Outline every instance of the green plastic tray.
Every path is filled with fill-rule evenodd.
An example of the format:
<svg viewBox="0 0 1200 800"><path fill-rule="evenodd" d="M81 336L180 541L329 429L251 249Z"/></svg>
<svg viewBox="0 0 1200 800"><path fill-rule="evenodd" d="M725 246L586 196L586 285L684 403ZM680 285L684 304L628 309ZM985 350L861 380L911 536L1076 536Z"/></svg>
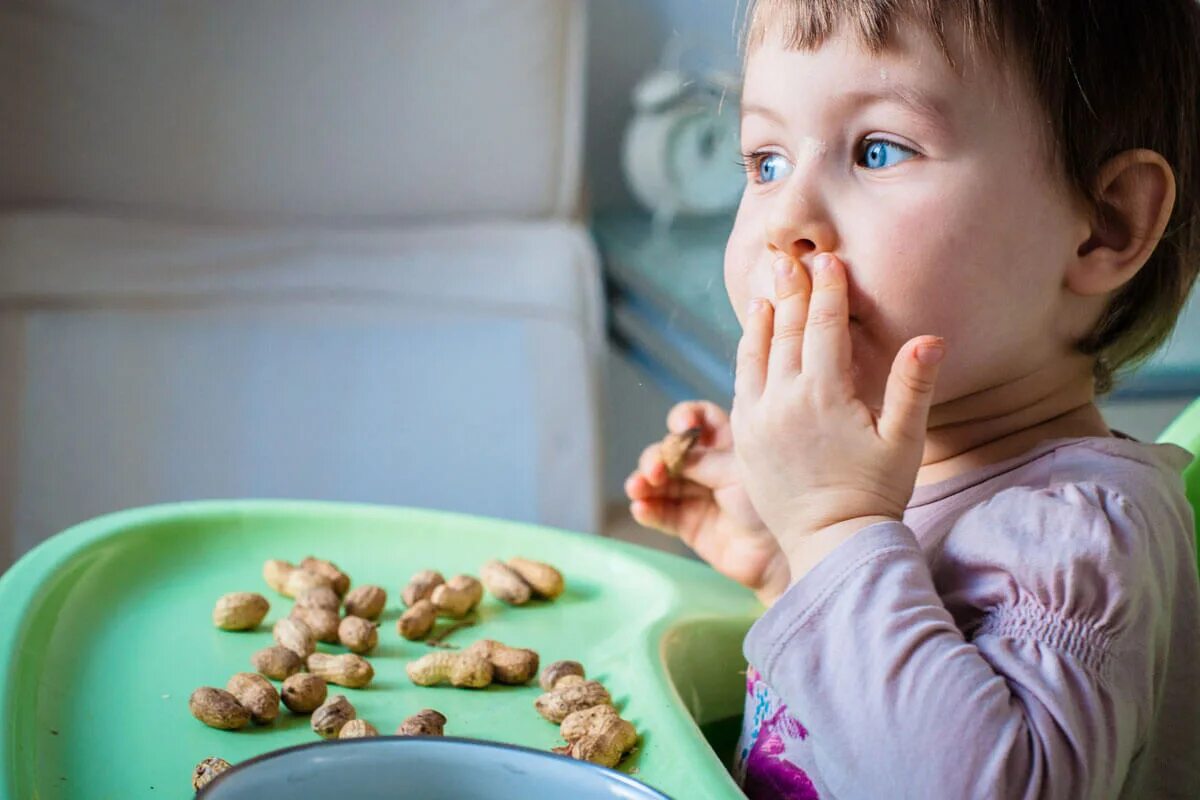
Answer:
<svg viewBox="0 0 1200 800"><path fill-rule="evenodd" d="M417 509L287 501L194 502L132 510L88 521L46 541L0 577L0 632L6 675L2 686L4 755L0 787L5 798L141 798L189 796L192 766L216 754L234 763L272 750L315 740L307 717L282 712L274 725L227 732L210 729L191 717L186 701L201 684L223 687L230 674L251 670L250 655L271 642L270 627L290 609L290 601L266 589L260 569L268 557L296 561L309 554L335 561L359 584L381 584L389 593L378 649L370 656L377 678L364 690L343 690L364 717L386 734L421 707L436 707L448 716L447 734L548 749L559 743L557 727L539 717L533 707L538 687L493 687L482 691L416 687L404 675L407 661L431 651L427 644L404 641L396 631L400 590L412 573L424 568L475 574L487 558L523 555L555 563L566 575L568 590L558 601L510 609L489 596L479 608L480 625L455 632L449 641L462 646L483 637L538 650L543 660L579 659L612 692L617 705L642 734L640 747L620 769L680 800L742 797L725 768L745 697L741 638L762 609L751 594L697 562L615 541L529 525ZM272 601L271 612L257 632L235 633L214 629L210 614L216 598L229 591L260 591Z"/></svg>

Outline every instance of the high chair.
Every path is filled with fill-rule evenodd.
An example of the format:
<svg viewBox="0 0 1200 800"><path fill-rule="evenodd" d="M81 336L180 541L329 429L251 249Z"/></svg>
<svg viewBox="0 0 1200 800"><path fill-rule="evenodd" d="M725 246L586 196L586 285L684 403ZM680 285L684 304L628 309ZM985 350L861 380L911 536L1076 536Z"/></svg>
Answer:
<svg viewBox="0 0 1200 800"><path fill-rule="evenodd" d="M1160 436L1160 442L1177 444L1198 457L1185 470L1183 474L1187 495L1196 513L1196 519L1198 543L1198 568L1200 568L1200 397L1174 420Z"/></svg>

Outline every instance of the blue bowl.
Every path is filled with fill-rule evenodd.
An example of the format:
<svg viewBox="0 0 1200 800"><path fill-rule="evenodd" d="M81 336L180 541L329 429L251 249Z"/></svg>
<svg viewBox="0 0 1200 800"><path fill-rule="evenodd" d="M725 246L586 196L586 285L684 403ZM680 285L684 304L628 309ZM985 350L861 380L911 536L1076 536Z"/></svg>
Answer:
<svg viewBox="0 0 1200 800"><path fill-rule="evenodd" d="M619 772L547 752L512 745L451 737L383 737L319 742L283 749L245 761L218 777L198 794L198 800L256 800L282 796L294 800L353 800L383 798L390 800L526 800L535 796L581 800L671 800L667 796Z"/></svg>

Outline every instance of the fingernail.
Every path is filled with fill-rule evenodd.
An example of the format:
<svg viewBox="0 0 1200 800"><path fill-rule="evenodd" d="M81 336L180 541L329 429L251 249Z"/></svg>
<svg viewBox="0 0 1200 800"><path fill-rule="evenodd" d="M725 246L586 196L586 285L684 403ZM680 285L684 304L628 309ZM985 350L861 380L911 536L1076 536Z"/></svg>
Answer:
<svg viewBox="0 0 1200 800"><path fill-rule="evenodd" d="M945 353L944 346L940 343L918 347L916 356L920 363L927 366L932 366L938 364L943 358Z"/></svg>
<svg viewBox="0 0 1200 800"><path fill-rule="evenodd" d="M827 272L832 268L833 256L828 253L822 253L815 257L813 264L814 268L814 271L823 273Z"/></svg>

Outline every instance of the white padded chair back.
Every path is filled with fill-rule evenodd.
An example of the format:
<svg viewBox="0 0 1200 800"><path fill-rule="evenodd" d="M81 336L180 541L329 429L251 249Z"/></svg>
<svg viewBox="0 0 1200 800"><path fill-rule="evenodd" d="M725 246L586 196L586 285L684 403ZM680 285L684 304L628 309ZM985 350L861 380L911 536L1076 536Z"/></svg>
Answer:
<svg viewBox="0 0 1200 800"><path fill-rule="evenodd" d="M579 191L585 0L35 0L0 3L0 207L51 206L237 221L377 221L565 217L573 214Z"/></svg>

